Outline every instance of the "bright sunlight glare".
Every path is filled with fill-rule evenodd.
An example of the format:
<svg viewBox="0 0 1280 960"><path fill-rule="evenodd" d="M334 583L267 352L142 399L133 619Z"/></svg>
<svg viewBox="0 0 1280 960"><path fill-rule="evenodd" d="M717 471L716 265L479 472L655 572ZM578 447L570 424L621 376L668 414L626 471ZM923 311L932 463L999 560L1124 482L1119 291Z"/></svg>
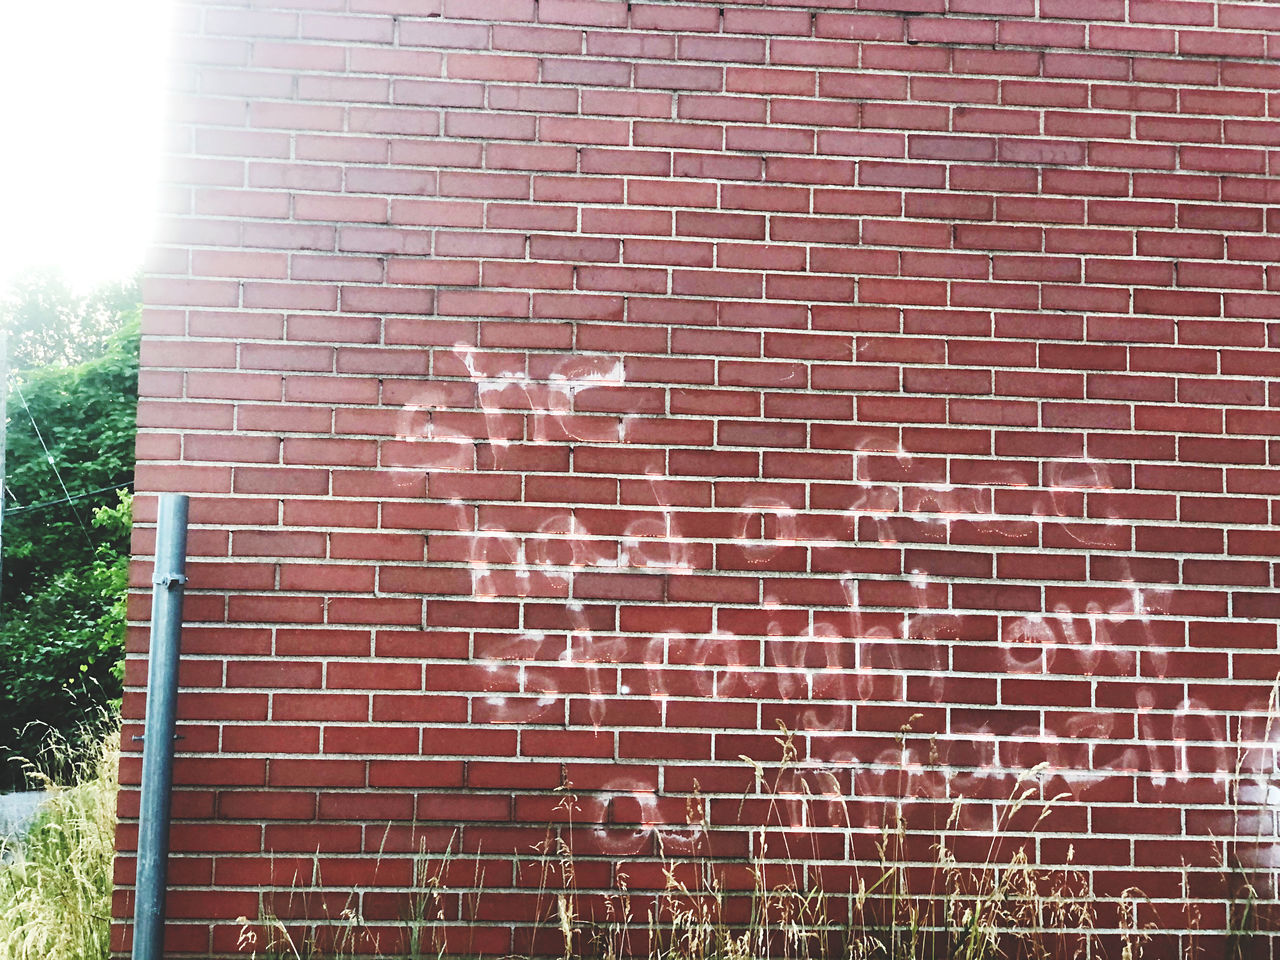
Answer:
<svg viewBox="0 0 1280 960"><path fill-rule="evenodd" d="M62 0L58 3L0 0L0 89L4 89L7 118L6 143L1 153L3 231L0 235L0 290L32 267L59 267L75 287L84 289L101 282L127 277L140 268L156 217L168 52L169 10L167 0L131 0L122 4L97 0Z"/></svg>

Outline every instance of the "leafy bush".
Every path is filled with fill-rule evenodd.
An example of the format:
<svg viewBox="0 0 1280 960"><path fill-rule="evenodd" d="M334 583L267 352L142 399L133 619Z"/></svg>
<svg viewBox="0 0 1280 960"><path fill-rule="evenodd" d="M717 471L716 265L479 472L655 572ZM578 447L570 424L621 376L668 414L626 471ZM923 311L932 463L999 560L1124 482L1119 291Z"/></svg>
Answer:
<svg viewBox="0 0 1280 960"><path fill-rule="evenodd" d="M26 779L20 757L36 757L36 769L55 778L63 774L57 761L68 755L66 751L49 751L45 745L52 734L60 734L85 748L93 741L78 735L86 717L106 707L113 715L120 694L125 627L125 593L128 575L127 539L130 525L131 496L121 491L117 507L98 507L92 520L95 527L106 530L107 541L96 546L96 558L86 567L60 570L30 594L21 597L21 610L16 614L11 610L0 632L0 716L3 720L8 781L16 784ZM124 536L124 553L116 543Z"/></svg>
<svg viewBox="0 0 1280 960"><path fill-rule="evenodd" d="M7 304L3 323L10 334L11 373L7 412L0 644L0 787L22 783L24 776L17 758L47 755L41 745L53 731L67 736L120 697L130 525L129 488L133 475L139 327L136 311L114 314L115 331L104 334L102 297L92 317L74 322L75 310L87 311L92 298L61 302L47 288L40 288L43 297ZM67 342L86 335L102 355L80 361L84 344L59 343L55 333ZM47 328L38 332L33 315L43 309ZM55 362L31 369L23 364L49 359Z"/></svg>
<svg viewBox="0 0 1280 960"><path fill-rule="evenodd" d="M68 280L56 269L36 269L17 280L0 304L7 336L7 351L10 369L24 371L47 367L71 367L107 355L112 340L121 326L121 318L134 314L140 298L137 279L108 283L81 295L73 290Z"/></svg>

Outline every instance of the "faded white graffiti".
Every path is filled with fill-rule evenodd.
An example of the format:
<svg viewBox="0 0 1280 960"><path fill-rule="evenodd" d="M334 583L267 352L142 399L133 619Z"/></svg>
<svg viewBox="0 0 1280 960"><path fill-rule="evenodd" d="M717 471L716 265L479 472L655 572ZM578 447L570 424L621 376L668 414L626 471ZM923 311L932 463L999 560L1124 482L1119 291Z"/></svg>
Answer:
<svg viewBox="0 0 1280 960"><path fill-rule="evenodd" d="M849 798L985 796L984 781L1006 782L1013 771L1039 769L1046 797L1060 791L1077 800L1107 777L1143 778L1157 788L1209 778L1235 803L1230 836L1245 839L1253 866L1280 866L1275 810L1280 806L1277 743L1263 685L1249 685L1229 712L1192 696L1165 631L1177 619L1173 587L1142 582L1123 536L1129 522L1090 498L1117 490L1112 465L1087 459L1044 461L1037 499L1021 514L999 513L990 486L877 481L887 457L902 478L914 474L915 455L901 448L853 455L853 477L843 485L839 509L803 508L763 486L726 504L683 505L664 491L667 473L629 474L648 496L594 506L559 504L514 488L508 502L531 507L527 524L504 523L456 498L448 535L464 542L449 561L467 565L475 599L563 600L570 624L553 638L529 629L488 647L479 662L521 665L518 691L491 696L485 716L494 724L548 723L614 730L610 704L656 704L652 727L667 729L671 702L705 699L756 711L749 726L723 728L723 735L771 730L765 710L782 704L797 745L806 802L775 808L795 813L782 827L803 828L820 798L821 819L850 821ZM523 476L525 447L569 450L576 444L621 444L629 417L583 414L575 402L583 390L625 385L622 361L601 355L551 358L535 379L518 361L505 365L466 345L451 353L468 374L485 436L435 413L453 408L430 391L400 407L392 465L404 475L451 470ZM732 572L765 584L761 595L696 605L716 615L700 629L593 627L577 580L583 572L679 576ZM660 791L622 775L593 791L604 797L605 815L595 829L602 848L615 855L691 844L687 821L673 819ZM1067 554L1108 549L1107 585L1085 600L1049 600L1040 579L1018 577L1017 558L1038 553L1026 532L1055 519ZM959 659L967 642L917 629L929 616L964 617L966 609L998 623L997 633L978 644L987 660L979 666ZM1038 609L990 610L954 603L953 586L1011 584L1040 589ZM1009 707L1002 686L1032 679L1077 682L1083 701L981 712L994 703ZM950 712L939 731L923 724L893 746L893 730L861 724L863 709L931 707ZM935 571L932 550L992 559L986 575ZM898 568L859 570L841 562L850 548L900 551ZM831 587L820 601L789 603L769 595L799 576ZM956 700L958 682L986 683L992 697ZM877 736L887 744L870 755L855 735ZM853 765L859 771L847 793L837 774ZM645 603L676 610L684 604L664 595ZM1013 558L1011 576L995 569L996 556ZM1115 687L1100 700L1098 683Z"/></svg>

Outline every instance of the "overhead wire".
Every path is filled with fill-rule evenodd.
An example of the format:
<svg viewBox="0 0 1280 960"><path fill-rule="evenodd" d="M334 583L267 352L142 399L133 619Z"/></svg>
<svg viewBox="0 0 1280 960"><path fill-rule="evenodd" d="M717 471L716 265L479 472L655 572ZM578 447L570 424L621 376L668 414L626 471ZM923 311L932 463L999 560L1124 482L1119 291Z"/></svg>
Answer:
<svg viewBox="0 0 1280 960"><path fill-rule="evenodd" d="M62 498L30 504L9 507L4 510L5 516L56 506L92 497L112 491L132 488L133 482L127 481L121 483L86 491L69 498Z"/></svg>
<svg viewBox="0 0 1280 960"><path fill-rule="evenodd" d="M14 386L42 448L63 493L65 502L72 504L73 500L64 482L55 460L28 405L19 383L15 381ZM73 504L70 508L81 530L87 545L93 550L94 546L86 526L78 511Z"/></svg>

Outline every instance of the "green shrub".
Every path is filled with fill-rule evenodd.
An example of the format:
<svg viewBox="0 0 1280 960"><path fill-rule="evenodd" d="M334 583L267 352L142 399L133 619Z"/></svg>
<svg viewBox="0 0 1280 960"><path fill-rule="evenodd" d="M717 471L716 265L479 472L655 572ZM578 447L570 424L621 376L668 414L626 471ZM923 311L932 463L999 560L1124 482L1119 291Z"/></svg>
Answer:
<svg viewBox="0 0 1280 960"><path fill-rule="evenodd" d="M0 632L0 742L4 750L5 771L0 783L20 784L31 779L25 774L34 769L57 780L66 777L59 765L92 749L101 724L87 740L82 735L86 717L117 712L122 677L131 497L121 490L116 507L100 507L93 513L92 526L104 532L104 542L96 546L94 559L85 566L68 566L11 605ZM48 749L51 740L60 744L59 749Z"/></svg>
<svg viewBox="0 0 1280 960"><path fill-rule="evenodd" d="M0 307L0 320L8 331L11 373L8 385L3 540L3 590L0 596L0 789L23 784L21 757L49 756L42 746L52 733L66 739L89 717L98 715L120 697L130 530L129 488L133 476L139 328L136 309L125 311L129 290L116 291L116 299L76 298L53 282L32 283Z"/></svg>

